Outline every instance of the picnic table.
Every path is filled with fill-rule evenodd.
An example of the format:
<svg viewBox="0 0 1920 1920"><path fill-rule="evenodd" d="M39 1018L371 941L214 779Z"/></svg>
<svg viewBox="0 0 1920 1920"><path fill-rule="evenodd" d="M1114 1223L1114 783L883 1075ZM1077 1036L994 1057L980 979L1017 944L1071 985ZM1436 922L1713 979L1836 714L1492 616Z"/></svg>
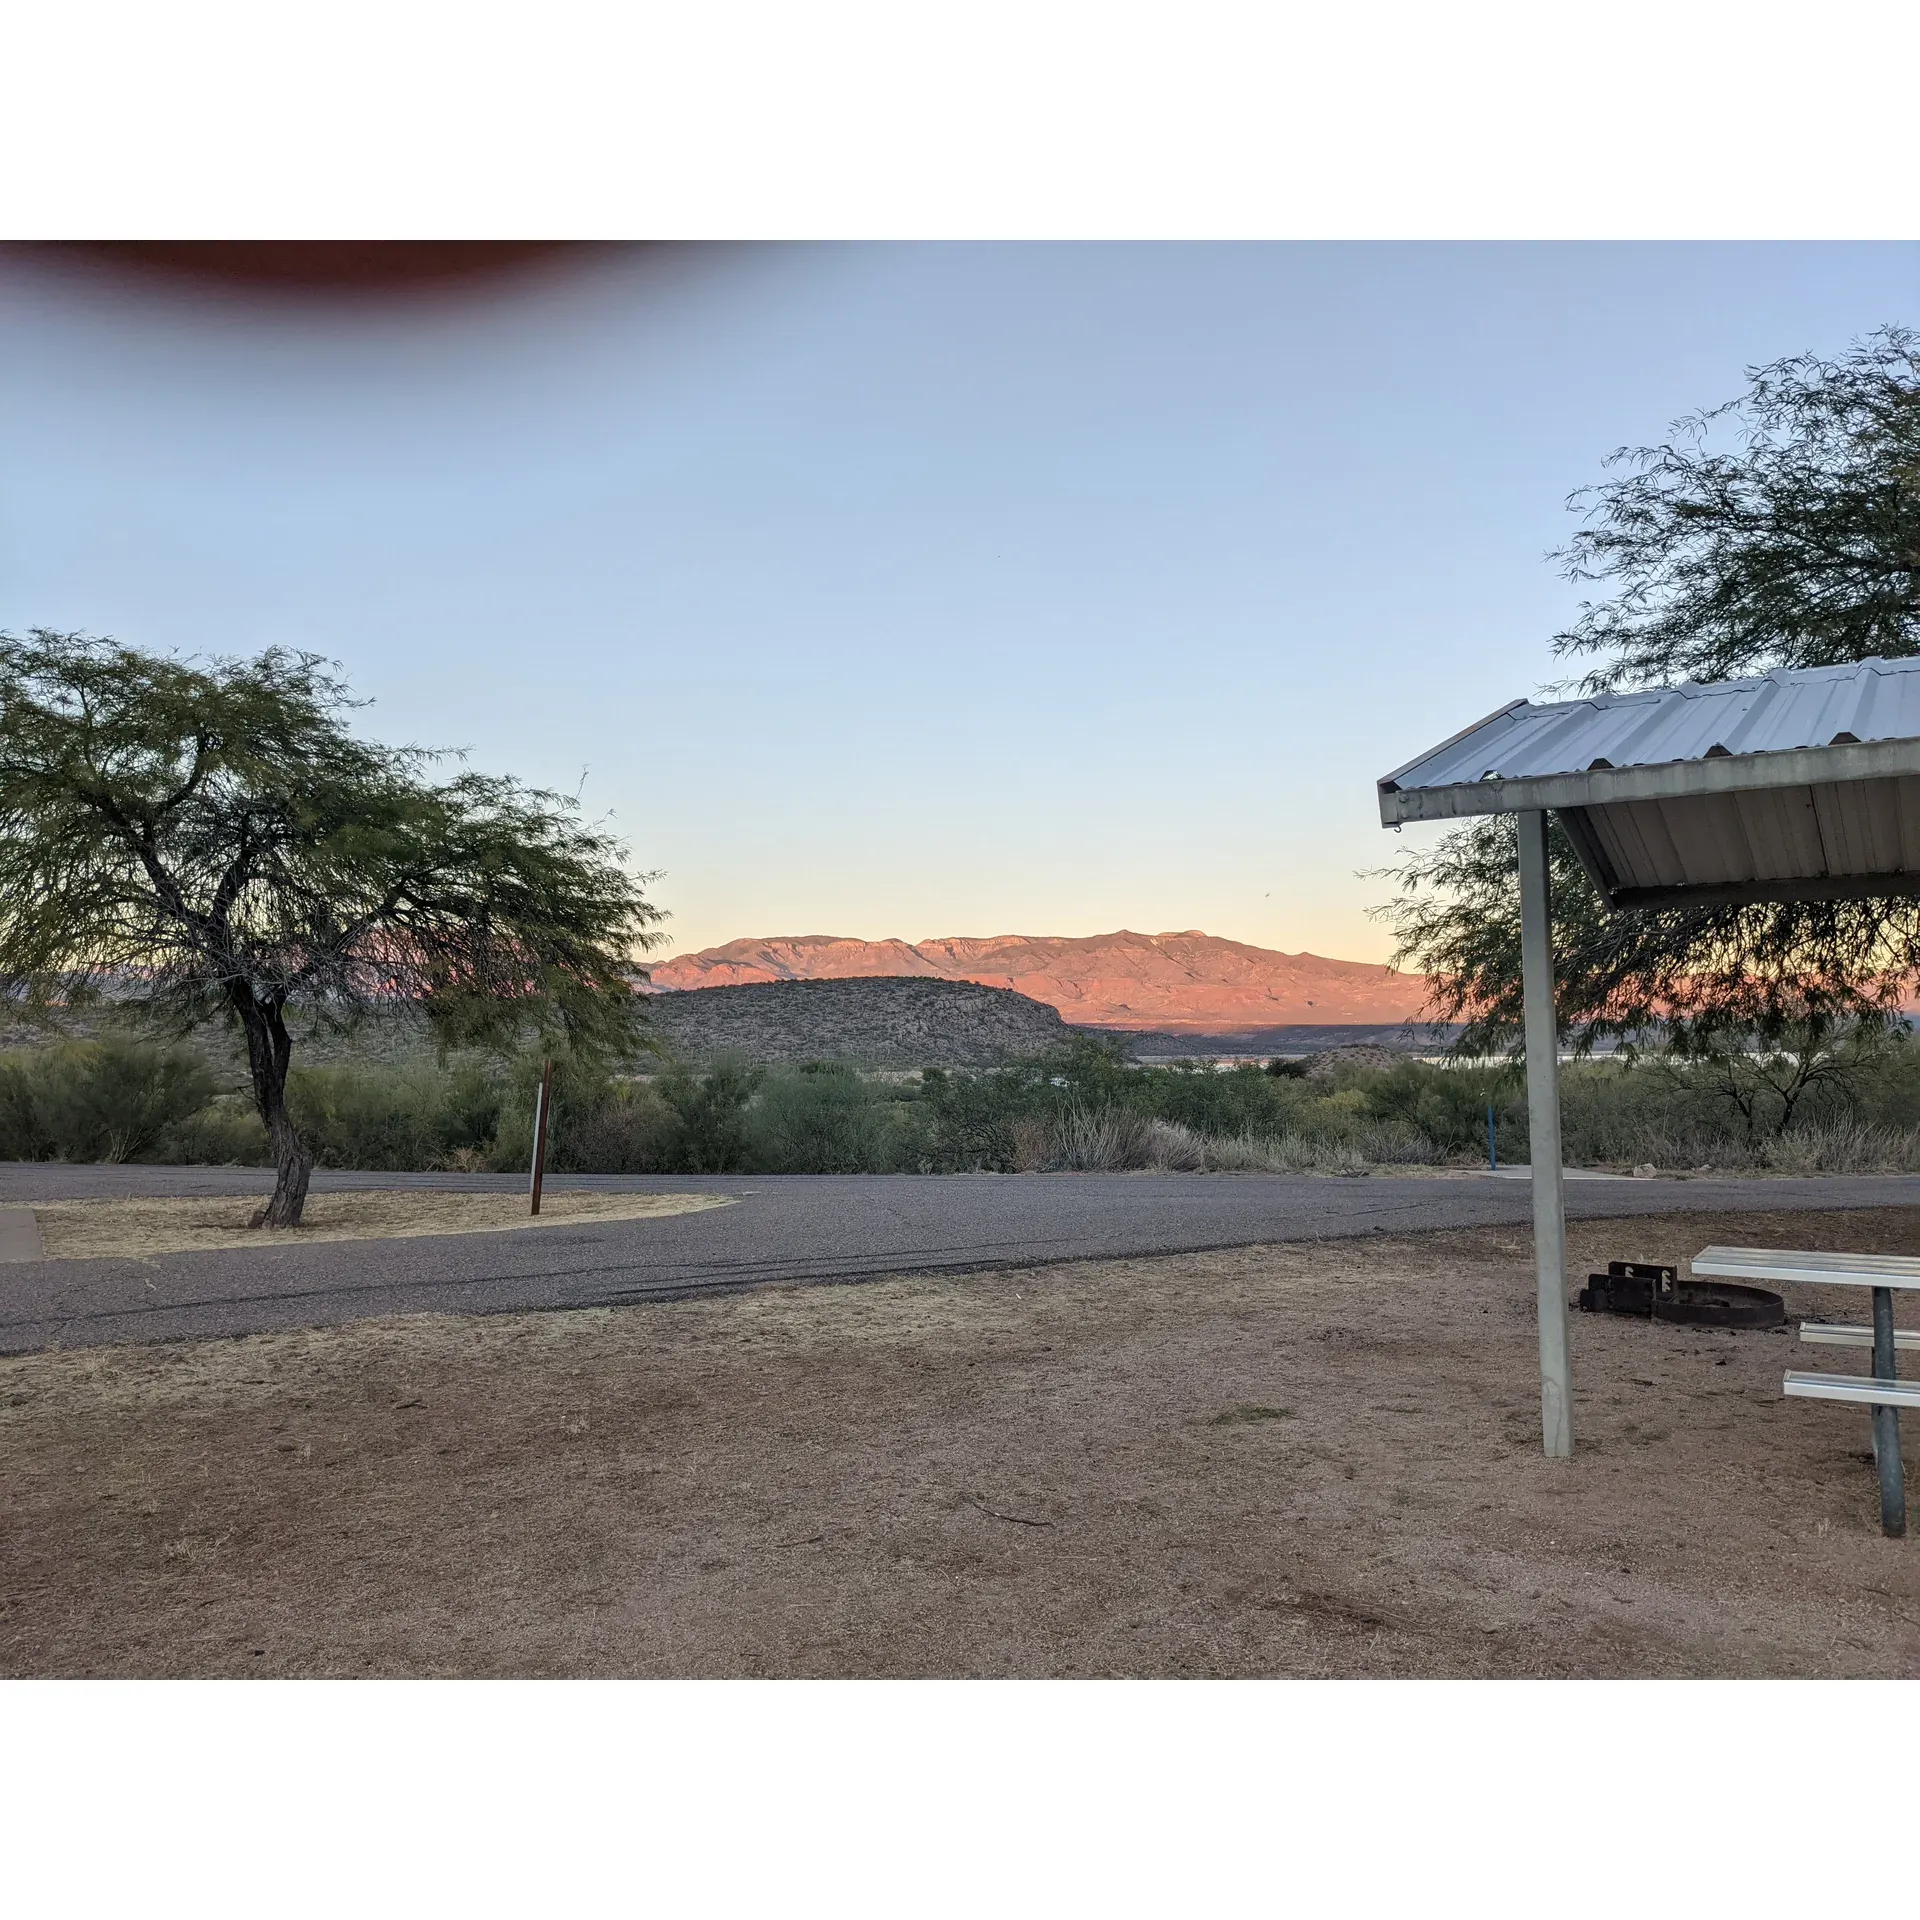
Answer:
<svg viewBox="0 0 1920 1920"><path fill-rule="evenodd" d="M1783 1381L1785 1395L1865 1404L1870 1410L1874 1455L1879 1478L1883 1532L1894 1539L1906 1536L1906 1508L1898 1413L1901 1406L1920 1410L1920 1381L1899 1379L1896 1360L1900 1349L1920 1346L1920 1339L1893 1327L1893 1294L1896 1289L1920 1291L1920 1258L1712 1245L1689 1262L1693 1274L1738 1280L1867 1287L1872 1295L1872 1326L1802 1323L1799 1337L1810 1344L1872 1347L1873 1373L1868 1377L1788 1370Z"/></svg>

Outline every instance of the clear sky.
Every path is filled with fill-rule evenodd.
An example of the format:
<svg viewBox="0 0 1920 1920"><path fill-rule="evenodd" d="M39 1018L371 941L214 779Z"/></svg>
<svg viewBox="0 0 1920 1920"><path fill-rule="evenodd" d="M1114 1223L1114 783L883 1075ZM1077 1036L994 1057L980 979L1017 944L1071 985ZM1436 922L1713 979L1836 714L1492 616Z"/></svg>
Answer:
<svg viewBox="0 0 1920 1920"><path fill-rule="evenodd" d="M1562 504L1614 448L1739 391L1744 365L1920 317L1920 248L1908 245L1176 246L843 246L605 262L451 307L309 316L0 266L0 625L84 628L152 648L234 653L282 642L341 660L381 737L469 748L476 764L572 791L625 834L671 914L671 951L753 934L960 935L1199 929L1275 948L1383 959L1389 940L1364 911L1385 889L1355 874L1409 849L1377 826L1378 775L1558 671L1546 643L1574 602L1543 558L1575 525Z"/></svg>

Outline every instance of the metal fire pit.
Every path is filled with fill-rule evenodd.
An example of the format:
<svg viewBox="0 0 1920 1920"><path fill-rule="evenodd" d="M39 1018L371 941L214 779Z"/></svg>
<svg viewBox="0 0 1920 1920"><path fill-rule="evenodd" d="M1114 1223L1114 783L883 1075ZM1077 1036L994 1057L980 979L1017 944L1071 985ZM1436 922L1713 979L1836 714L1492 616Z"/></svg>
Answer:
<svg viewBox="0 0 1920 1920"><path fill-rule="evenodd" d="M1785 1325L1786 1315L1783 1296L1765 1289L1717 1280L1680 1279L1675 1266L1618 1261L1610 1262L1606 1274L1592 1274L1576 1301L1582 1311L1612 1313L1679 1324L1728 1329L1765 1329Z"/></svg>

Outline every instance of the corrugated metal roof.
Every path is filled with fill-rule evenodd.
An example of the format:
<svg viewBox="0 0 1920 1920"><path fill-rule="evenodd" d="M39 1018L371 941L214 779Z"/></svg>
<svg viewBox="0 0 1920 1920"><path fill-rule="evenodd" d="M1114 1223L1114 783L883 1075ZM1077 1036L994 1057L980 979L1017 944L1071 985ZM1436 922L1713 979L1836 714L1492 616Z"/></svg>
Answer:
<svg viewBox="0 0 1920 1920"><path fill-rule="evenodd" d="M1590 877L1610 904L1629 906L1687 902L1838 898L1920 892L1920 660L1872 660L1845 667L1777 671L1764 677L1538 705L1519 700L1379 782L1382 823L1550 809L1561 818Z"/></svg>
<svg viewBox="0 0 1920 1920"><path fill-rule="evenodd" d="M1776 671L1758 678L1598 696L1562 703L1517 702L1386 777L1381 787L1400 790L1451 786L1490 778L1509 779L1578 773L1592 768L1661 765L1704 759L1711 754L1743 755L1819 747L1846 740L1920 739L1920 659L1870 660L1847 666Z"/></svg>
<svg viewBox="0 0 1920 1920"><path fill-rule="evenodd" d="M1904 777L1774 788L1560 810L1586 865L1605 895L1622 904L1652 904L1669 899L1825 898L1912 891L1920 870L1920 779Z"/></svg>

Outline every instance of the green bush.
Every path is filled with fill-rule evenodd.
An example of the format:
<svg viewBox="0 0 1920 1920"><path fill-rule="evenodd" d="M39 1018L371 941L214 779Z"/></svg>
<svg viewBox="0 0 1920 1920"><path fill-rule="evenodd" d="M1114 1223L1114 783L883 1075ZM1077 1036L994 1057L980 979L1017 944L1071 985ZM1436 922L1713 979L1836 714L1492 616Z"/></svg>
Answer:
<svg viewBox="0 0 1920 1920"><path fill-rule="evenodd" d="M452 1073L428 1067L331 1066L297 1069L289 1076L288 1101L295 1123L322 1166L387 1171L421 1170L445 1165L460 1155L481 1155L491 1148L498 1125L502 1094L498 1079L474 1068Z"/></svg>
<svg viewBox="0 0 1920 1920"><path fill-rule="evenodd" d="M1773 1164L1772 1143L1782 1138L1782 1105L1776 1101L1755 1101L1750 1119L1729 1096L1729 1081L1744 1094L1755 1073L1753 1062L1739 1061L1731 1075L1713 1063L1669 1060L1658 1056L1637 1061L1603 1060L1570 1064L1561 1071L1563 1152L1569 1164L1650 1164L1664 1168L1753 1168ZM1909 1125L1899 1113L1900 1095L1913 1084L1913 1061L1904 1048L1900 1060L1888 1064L1880 1089L1889 1112L1871 1111L1866 1100L1879 1066L1872 1060L1808 1091L1795 1106L1790 1131L1827 1129L1863 1121L1899 1132Z"/></svg>
<svg viewBox="0 0 1920 1920"><path fill-rule="evenodd" d="M1485 1158L1489 1107L1494 1110L1496 1143L1514 1160L1524 1157L1526 1140L1524 1089L1513 1069L1440 1065L1409 1059L1371 1074L1362 1088L1367 1114L1411 1130L1444 1156Z"/></svg>
<svg viewBox="0 0 1920 1920"><path fill-rule="evenodd" d="M380 1170L414 1170L429 1165L438 1152L438 1117L441 1093L424 1075L353 1067L294 1068L287 1088L290 1115L320 1166Z"/></svg>
<svg viewBox="0 0 1920 1920"><path fill-rule="evenodd" d="M1367 1158L1435 1159L1444 1151L1395 1112L1384 1119L1370 1114L1365 1093L1356 1084L1316 1082L1247 1065L1221 1071L1202 1061L1133 1068L1115 1043L1077 1037L1061 1049L987 1073L924 1075L920 1162L932 1170L1155 1166L1176 1170L1194 1164L1252 1170L1356 1163Z"/></svg>
<svg viewBox="0 0 1920 1920"><path fill-rule="evenodd" d="M1194 1064L1133 1067L1113 1042L1079 1036L1045 1054L986 1072L929 1072L901 1084L826 1062L762 1072L730 1059L702 1068L671 1064L650 1080L618 1080L563 1058L557 1064L547 1166L555 1172L654 1173L963 1171L967 1170L1356 1171L1379 1164L1482 1161L1487 1104L1494 1104L1502 1160L1527 1157L1524 1085L1518 1069L1401 1061L1383 1070L1351 1066L1327 1080ZM1726 1090L1770 1064L1607 1059L1569 1064L1561 1074L1564 1148L1570 1164L1822 1172L1920 1166L1920 1048L1898 1043L1850 1050L1842 1071L1808 1089L1783 1129L1774 1118L1756 1130ZM193 1052L131 1040L92 1040L0 1056L0 1157L264 1163L265 1134L244 1093L215 1094L215 1080ZM396 1171L442 1167L526 1169L539 1060L496 1063L343 1064L296 1069L290 1088L294 1115L325 1165Z"/></svg>
<svg viewBox="0 0 1920 1920"><path fill-rule="evenodd" d="M1865 1123L1881 1128L1906 1129L1920 1128L1920 1048L1904 1027L1869 1060L1863 1061L1851 1085L1850 1106Z"/></svg>
<svg viewBox="0 0 1920 1920"><path fill-rule="evenodd" d="M747 1111L762 1077L759 1072L736 1059L721 1058L703 1074L676 1063L654 1083L655 1090L679 1121L677 1172L724 1173L744 1170L749 1152Z"/></svg>
<svg viewBox="0 0 1920 1920"><path fill-rule="evenodd" d="M1139 1111L1208 1136L1281 1135L1312 1124L1321 1091L1298 1076L1279 1076L1249 1065L1221 1071L1202 1063L1178 1063L1165 1068L1137 1070L1126 1092L1127 1103Z"/></svg>
<svg viewBox="0 0 1920 1920"><path fill-rule="evenodd" d="M746 1116L746 1162L754 1171L781 1173L866 1173L896 1171L908 1164L914 1142L905 1119L908 1104L893 1097L888 1088L845 1066L813 1062L796 1069L768 1074Z"/></svg>
<svg viewBox="0 0 1920 1920"><path fill-rule="evenodd" d="M36 1161L54 1157L57 1148L46 1126L38 1093L40 1057L30 1054L18 1054L0 1060L0 1160Z"/></svg>
<svg viewBox="0 0 1920 1920"><path fill-rule="evenodd" d="M249 1094L223 1096L175 1126L152 1158L172 1163L221 1166L265 1166L273 1163L270 1141Z"/></svg>
<svg viewBox="0 0 1920 1920"><path fill-rule="evenodd" d="M586 1098L556 1099L554 1122L550 1132L548 1165L556 1171L598 1173L647 1173L680 1171L685 1130L679 1115L650 1085L613 1082L596 1086ZM527 1151L516 1158L515 1166L528 1165L531 1148L529 1113Z"/></svg>
<svg viewBox="0 0 1920 1920"><path fill-rule="evenodd" d="M183 1048L111 1039L70 1042L0 1063L0 1154L7 1158L121 1162L149 1157L182 1125L207 1106L215 1091L214 1078L200 1057Z"/></svg>

